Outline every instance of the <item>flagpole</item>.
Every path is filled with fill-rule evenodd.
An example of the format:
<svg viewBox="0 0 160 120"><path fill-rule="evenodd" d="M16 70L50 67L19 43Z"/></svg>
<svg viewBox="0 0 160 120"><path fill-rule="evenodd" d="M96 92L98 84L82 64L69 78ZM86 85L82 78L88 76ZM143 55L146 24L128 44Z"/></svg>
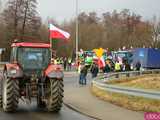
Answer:
<svg viewBox="0 0 160 120"><path fill-rule="evenodd" d="M53 53L52 48L52 40L49 36L50 41L50 45L51 57L51 62L52 60L53 55L51 54L53 54L52 51Z"/></svg>
<svg viewBox="0 0 160 120"><path fill-rule="evenodd" d="M50 57L51 61L52 64L52 38L50 36L50 23L48 19L48 28L49 34L48 32L48 37L50 44L50 48L51 54L50 52L51 56L50 54L51 59Z"/></svg>
<svg viewBox="0 0 160 120"><path fill-rule="evenodd" d="M79 48L78 44L79 40L78 42L78 31L79 33L78 29L79 25L78 27L78 21L79 23L78 18L78 0L76 0L76 62L78 62L78 46Z"/></svg>

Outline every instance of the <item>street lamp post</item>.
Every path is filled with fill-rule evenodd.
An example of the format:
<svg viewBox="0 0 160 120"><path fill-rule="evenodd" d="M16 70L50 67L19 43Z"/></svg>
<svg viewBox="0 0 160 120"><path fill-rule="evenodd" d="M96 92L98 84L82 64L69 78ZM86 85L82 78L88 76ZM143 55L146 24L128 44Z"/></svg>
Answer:
<svg viewBox="0 0 160 120"><path fill-rule="evenodd" d="M78 23L79 25L78 21L79 23L78 18L78 0L76 0L76 62L78 59L78 46L79 48L78 43L78 37L79 39L78 34L78 26L79 28Z"/></svg>

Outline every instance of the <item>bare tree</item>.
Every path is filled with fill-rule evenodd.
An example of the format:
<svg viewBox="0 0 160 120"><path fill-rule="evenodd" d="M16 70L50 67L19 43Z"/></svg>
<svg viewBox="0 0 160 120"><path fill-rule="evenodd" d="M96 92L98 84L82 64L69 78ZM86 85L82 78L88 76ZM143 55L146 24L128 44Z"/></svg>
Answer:
<svg viewBox="0 0 160 120"><path fill-rule="evenodd" d="M32 36L36 34L34 33L38 33L38 29L40 28L41 24L41 19L38 14L36 10L36 6L37 4L36 0L9 0L7 4L7 8L3 11L3 15L5 23L6 23L7 27L11 32L10 33L14 34L10 36L14 37L28 35Z"/></svg>
<svg viewBox="0 0 160 120"><path fill-rule="evenodd" d="M37 11L36 10L37 1L35 0L24 0L24 7L23 16L22 31L22 37L25 33L25 29L27 25L28 31L29 29L31 34L32 32L32 35L38 32L37 30L40 28L41 24L41 19L38 15Z"/></svg>
<svg viewBox="0 0 160 120"><path fill-rule="evenodd" d="M23 0L9 0L7 4L7 8L5 8L2 14L4 18L4 20L8 28L8 29L12 30L13 36L14 37L16 37L18 33L18 25L21 19L22 15L22 6Z"/></svg>
<svg viewBox="0 0 160 120"><path fill-rule="evenodd" d="M153 19L152 24L151 22L152 26L152 40L153 38L152 46L155 47L160 47L159 45L160 41L160 21L157 20L156 16L154 16Z"/></svg>

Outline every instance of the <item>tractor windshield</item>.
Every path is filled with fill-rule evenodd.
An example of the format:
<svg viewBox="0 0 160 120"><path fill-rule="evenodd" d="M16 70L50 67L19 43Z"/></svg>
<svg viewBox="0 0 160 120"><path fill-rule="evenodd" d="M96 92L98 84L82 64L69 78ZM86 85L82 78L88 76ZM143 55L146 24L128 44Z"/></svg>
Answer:
<svg viewBox="0 0 160 120"><path fill-rule="evenodd" d="M50 61L50 50L47 48L30 48L20 47L22 48L18 48L18 61L24 70L25 69L45 69L49 63Z"/></svg>

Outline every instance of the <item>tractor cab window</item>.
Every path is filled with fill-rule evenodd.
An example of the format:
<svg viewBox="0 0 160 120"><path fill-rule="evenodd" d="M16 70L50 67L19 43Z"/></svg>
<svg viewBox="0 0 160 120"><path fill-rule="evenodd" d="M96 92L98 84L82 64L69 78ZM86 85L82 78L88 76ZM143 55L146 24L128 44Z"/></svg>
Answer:
<svg viewBox="0 0 160 120"><path fill-rule="evenodd" d="M12 62L17 61L17 47L13 47L11 51L10 61Z"/></svg>
<svg viewBox="0 0 160 120"><path fill-rule="evenodd" d="M24 69L42 69L46 68L50 61L50 53L49 49L45 48L18 48L18 60L23 68Z"/></svg>

